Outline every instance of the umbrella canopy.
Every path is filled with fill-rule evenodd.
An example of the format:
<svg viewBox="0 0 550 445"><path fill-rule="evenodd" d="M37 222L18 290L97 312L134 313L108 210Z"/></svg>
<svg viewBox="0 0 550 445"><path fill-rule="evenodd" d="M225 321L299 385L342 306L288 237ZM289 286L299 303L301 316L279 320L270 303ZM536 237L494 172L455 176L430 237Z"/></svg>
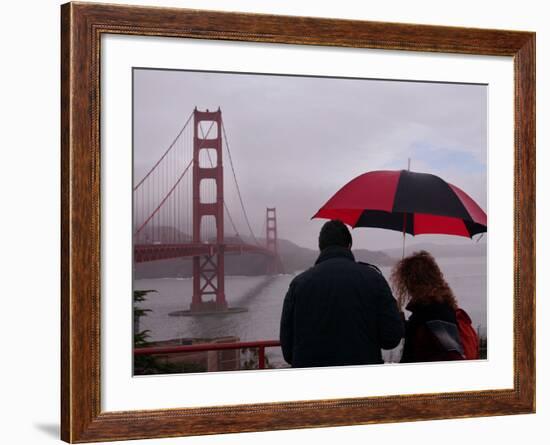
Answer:
<svg viewBox="0 0 550 445"><path fill-rule="evenodd" d="M371 171L356 177L334 194L312 218L338 219L353 227L373 227L389 229L411 234L448 234L469 237L487 231L487 215L472 198L459 188L435 175L402 170L400 171Z"/></svg>

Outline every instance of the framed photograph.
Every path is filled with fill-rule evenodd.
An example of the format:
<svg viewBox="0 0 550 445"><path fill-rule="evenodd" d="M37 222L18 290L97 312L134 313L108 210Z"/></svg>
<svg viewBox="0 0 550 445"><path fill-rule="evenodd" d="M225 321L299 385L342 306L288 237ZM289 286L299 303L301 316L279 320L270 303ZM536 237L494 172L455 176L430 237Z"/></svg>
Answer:
<svg viewBox="0 0 550 445"><path fill-rule="evenodd" d="M533 413L535 408L535 33L525 32L68 2L61 7L62 115L62 377L62 439L72 443L451 418Z"/></svg>

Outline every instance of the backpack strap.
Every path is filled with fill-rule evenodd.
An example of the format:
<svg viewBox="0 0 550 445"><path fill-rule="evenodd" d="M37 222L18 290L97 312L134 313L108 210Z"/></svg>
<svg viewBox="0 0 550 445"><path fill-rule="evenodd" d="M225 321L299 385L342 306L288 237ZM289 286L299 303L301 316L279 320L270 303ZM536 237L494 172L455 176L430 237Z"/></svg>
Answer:
<svg viewBox="0 0 550 445"><path fill-rule="evenodd" d="M472 321L470 317L467 313L467 312L460 308L457 308L455 312L455 313L457 320L458 321L463 322L467 324L472 324Z"/></svg>

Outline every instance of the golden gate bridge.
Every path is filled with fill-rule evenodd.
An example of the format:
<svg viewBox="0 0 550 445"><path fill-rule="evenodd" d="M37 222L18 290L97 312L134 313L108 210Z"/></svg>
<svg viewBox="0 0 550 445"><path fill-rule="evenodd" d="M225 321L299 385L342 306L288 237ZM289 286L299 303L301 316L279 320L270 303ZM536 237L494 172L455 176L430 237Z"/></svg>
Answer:
<svg viewBox="0 0 550 445"><path fill-rule="evenodd" d="M237 178L221 111L200 111L195 108L167 149L133 188L133 233L134 263L189 257L193 262L193 292L189 312L198 314L211 312L222 313L229 310L225 294L225 275L224 260L226 254L261 254L267 258L266 274L282 273L283 269L277 247L277 225L276 208L268 207L265 214L265 242L260 242L252 229ZM224 151L228 158L241 212L248 232L246 237L240 233L224 196ZM226 216L236 236L226 237L224 224Z"/></svg>

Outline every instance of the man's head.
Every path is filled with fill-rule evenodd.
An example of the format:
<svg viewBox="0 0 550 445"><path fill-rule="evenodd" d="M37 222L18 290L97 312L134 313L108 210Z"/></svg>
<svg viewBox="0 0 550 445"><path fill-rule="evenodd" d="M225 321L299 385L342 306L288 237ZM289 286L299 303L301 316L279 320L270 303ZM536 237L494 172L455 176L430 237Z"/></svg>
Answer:
<svg viewBox="0 0 550 445"><path fill-rule="evenodd" d="M321 251L328 247L341 246L339 247L351 248L352 244L352 238L350 232L345 224L339 220L332 220L325 223L321 229L319 236L319 248Z"/></svg>

